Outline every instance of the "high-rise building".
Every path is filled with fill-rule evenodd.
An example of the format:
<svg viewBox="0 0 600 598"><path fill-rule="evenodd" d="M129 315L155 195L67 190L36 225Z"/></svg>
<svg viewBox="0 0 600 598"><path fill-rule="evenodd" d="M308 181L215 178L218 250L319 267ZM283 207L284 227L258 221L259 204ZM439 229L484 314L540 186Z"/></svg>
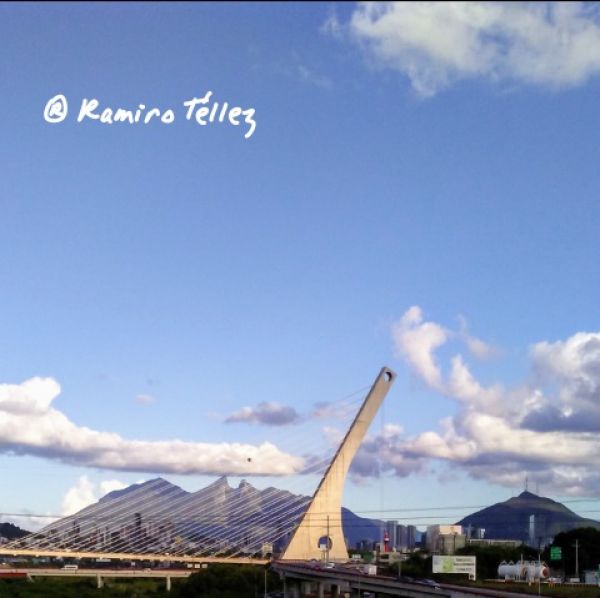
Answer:
<svg viewBox="0 0 600 598"><path fill-rule="evenodd" d="M462 532L462 526L458 525L433 525L427 527L426 540L426 545L429 552L439 554L454 554L455 550L465 545L466 539Z"/></svg>
<svg viewBox="0 0 600 598"><path fill-rule="evenodd" d="M416 526L408 525L406 529L407 533L407 550L411 550L415 548L417 540L417 531Z"/></svg>
<svg viewBox="0 0 600 598"><path fill-rule="evenodd" d="M408 530L407 526L403 525L397 525L397 535L396 546L398 550L405 551L409 548L408 535Z"/></svg>
<svg viewBox="0 0 600 598"><path fill-rule="evenodd" d="M397 537L398 521L386 521L384 529L384 543L385 541L387 531L388 547L396 549L397 547Z"/></svg>

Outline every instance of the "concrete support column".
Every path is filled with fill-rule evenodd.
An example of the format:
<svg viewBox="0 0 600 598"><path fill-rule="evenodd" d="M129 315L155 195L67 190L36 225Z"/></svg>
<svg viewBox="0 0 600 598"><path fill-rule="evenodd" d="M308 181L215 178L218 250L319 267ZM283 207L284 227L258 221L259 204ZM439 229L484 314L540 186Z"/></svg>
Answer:
<svg viewBox="0 0 600 598"><path fill-rule="evenodd" d="M324 598L324 594L325 584L322 582L318 582L317 587L317 592L318 598Z"/></svg>
<svg viewBox="0 0 600 598"><path fill-rule="evenodd" d="M307 596L311 594L312 592L312 586L311 582L306 581L302 581L301 583L300 592L301 596Z"/></svg>
<svg viewBox="0 0 600 598"><path fill-rule="evenodd" d="M166 578L166 591L169 592L171 591L171 578L172 577L168 576Z"/></svg>
<svg viewBox="0 0 600 598"><path fill-rule="evenodd" d="M102 589L104 586L104 581L102 576L98 574L97 577L97 589Z"/></svg>

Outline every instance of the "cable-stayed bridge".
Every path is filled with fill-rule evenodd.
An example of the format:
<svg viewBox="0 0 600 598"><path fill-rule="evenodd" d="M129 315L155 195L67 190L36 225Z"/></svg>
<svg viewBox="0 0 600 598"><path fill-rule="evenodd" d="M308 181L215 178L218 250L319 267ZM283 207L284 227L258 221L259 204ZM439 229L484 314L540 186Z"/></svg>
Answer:
<svg viewBox="0 0 600 598"><path fill-rule="evenodd" d="M307 499L274 488L260 491L243 482L238 488L230 488L225 477L196 493L188 493L160 477L119 492L114 492L74 515L51 523L39 531L2 548L3 553L12 548L12 554L66 557L185 562L207 562L217 560L232 562L260 562L276 548L280 551L291 521L297 521L308 503Z"/></svg>
<svg viewBox="0 0 600 598"><path fill-rule="evenodd" d="M231 488L224 477L198 492L190 493L160 478L109 493L98 502L70 516L62 518L25 537L0 546L0 554L18 556L193 563L223 562L265 564L274 553L284 560L302 561L321 557L325 552L329 560L346 560L347 556L343 527L341 502L346 474L368 428L395 378L394 372L383 367L355 414L350 426L333 457L311 458L302 474L306 479L325 471L312 498L289 491L272 488L258 490L243 480L237 488Z"/></svg>

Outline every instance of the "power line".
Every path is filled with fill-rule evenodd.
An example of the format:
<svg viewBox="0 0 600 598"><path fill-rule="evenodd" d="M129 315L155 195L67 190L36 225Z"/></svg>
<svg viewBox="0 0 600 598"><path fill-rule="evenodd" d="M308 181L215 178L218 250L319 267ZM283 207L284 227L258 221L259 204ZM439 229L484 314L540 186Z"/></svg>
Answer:
<svg viewBox="0 0 600 598"><path fill-rule="evenodd" d="M447 513L453 511L483 509L488 508L493 505L456 505L456 506L393 508L389 509L351 510L355 515L368 514L407 513L414 513L438 511L443 511ZM45 514L25 512L0 512L0 517L38 518L45 519L60 519L68 516L59 514ZM600 499L586 500L575 499L571 501L565 501L560 504L579 502L598 502ZM579 513L600 513L600 509L588 509L579 511ZM430 519L434 517L402 517L402 519L412 519L423 518ZM76 514L72 514L67 517L78 518ZM442 518L448 518L454 516L448 513L447 517L442 516Z"/></svg>

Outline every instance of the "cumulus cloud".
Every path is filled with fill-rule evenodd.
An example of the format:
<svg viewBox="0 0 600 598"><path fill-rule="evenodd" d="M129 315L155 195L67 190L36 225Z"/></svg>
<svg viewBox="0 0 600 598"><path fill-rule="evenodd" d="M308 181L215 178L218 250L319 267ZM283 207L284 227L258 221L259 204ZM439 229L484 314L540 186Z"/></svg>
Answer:
<svg viewBox="0 0 600 598"><path fill-rule="evenodd" d="M301 418L294 408L274 402L261 402L255 407L245 407L226 418L225 423L255 423L273 426L279 426L297 423L301 422Z"/></svg>
<svg viewBox="0 0 600 598"><path fill-rule="evenodd" d="M60 387L57 382L52 379L32 378L19 385L12 385L4 384L0 385L0 410L9 413L16 415L38 415L47 412L51 403L60 392Z"/></svg>
<svg viewBox="0 0 600 598"><path fill-rule="evenodd" d="M62 514L66 516L75 513L89 505L95 503L97 499L94 492L94 488L92 482L85 476L81 476L75 486L74 486L67 491L63 499L62 510Z"/></svg>
<svg viewBox="0 0 600 598"><path fill-rule="evenodd" d="M537 384L545 388L545 395L523 421L524 427L540 431L564 430L593 432L600 429L600 334L580 332L565 341L550 342L540 342L531 347L530 354Z"/></svg>
<svg viewBox="0 0 600 598"><path fill-rule="evenodd" d="M422 466L424 459L443 459L464 468L473 476L513 487L521 485L525 471L530 474L530 479L556 491L574 494L592 493L598 490L600 476L596 472L597 456L600 452L600 438L597 433L600 422L600 333L578 333L564 341L535 343L530 349L531 375L511 389L499 383L487 386L477 380L461 353L451 356L448 376L444 377L436 351L452 337L462 340L469 349L465 335L454 335L436 323L424 321L420 307L411 307L391 330L398 354L429 387L456 401L458 409L455 415L441 419L438 430L430 430L412 437L395 435L388 456L379 449L379 456L388 463L382 467L395 467L392 457L412 460L407 462L410 467Z"/></svg>
<svg viewBox="0 0 600 598"><path fill-rule="evenodd" d="M69 464L116 470L161 473L223 475L283 475L300 471L303 466L302 459L281 451L273 444L265 442L257 446L248 444L187 442L179 440L151 441L126 439L115 433L99 431L73 423L66 415L53 406L53 402L60 393L60 386L53 378L33 378L21 384L0 384L0 453L40 456Z"/></svg>
<svg viewBox="0 0 600 598"><path fill-rule="evenodd" d="M400 477L404 477L422 470L427 460L419 455L413 455L404 449L405 442L404 431L402 427L395 424L386 424L379 434L368 435L363 441L352 464L350 472L355 482L366 477L376 477L384 473L392 473Z"/></svg>
<svg viewBox="0 0 600 598"><path fill-rule="evenodd" d="M114 490L119 490L127 487L128 485L118 480L109 480L103 481L98 485L94 484L86 475L80 477L75 485L67 490L62 503L62 515L65 516L71 515L96 502L103 496Z"/></svg>
<svg viewBox="0 0 600 598"><path fill-rule="evenodd" d="M129 485L118 480L112 479L114 480L107 480L100 482L100 494L98 498L100 498L111 492L123 489ZM142 481L136 483L143 483L143 479Z"/></svg>
<svg viewBox="0 0 600 598"><path fill-rule="evenodd" d="M553 343L543 342L538 343L531 348L531 356L534 366L540 377L558 385L559 397L560 401L570 406L600 409L600 333L587 333L581 332L564 341L558 341Z"/></svg>
<svg viewBox="0 0 600 598"><path fill-rule="evenodd" d="M395 346L395 356L406 359L416 374L420 377L431 387L438 390L442 389L441 372L434 356L434 351L448 340L449 332L444 328L432 322L423 322L423 316L420 307L412 306L393 327L392 334Z"/></svg>
<svg viewBox="0 0 600 598"><path fill-rule="evenodd" d="M330 15L321 29L339 38L343 36L360 44L375 65L399 71L408 78L414 90L422 96L432 96L460 79L481 78L497 82L506 81L545 86L556 89L580 85L600 71L600 19L598 6L593 3L541 2L537 3L475 2L365 2L358 5L347 23L340 23L335 14Z"/></svg>
<svg viewBox="0 0 600 598"><path fill-rule="evenodd" d="M462 315L458 317L459 321L460 329L459 333L466 345L470 353L479 360L488 360L493 358L499 356L500 352L496 347L470 334L468 328L466 319Z"/></svg>

